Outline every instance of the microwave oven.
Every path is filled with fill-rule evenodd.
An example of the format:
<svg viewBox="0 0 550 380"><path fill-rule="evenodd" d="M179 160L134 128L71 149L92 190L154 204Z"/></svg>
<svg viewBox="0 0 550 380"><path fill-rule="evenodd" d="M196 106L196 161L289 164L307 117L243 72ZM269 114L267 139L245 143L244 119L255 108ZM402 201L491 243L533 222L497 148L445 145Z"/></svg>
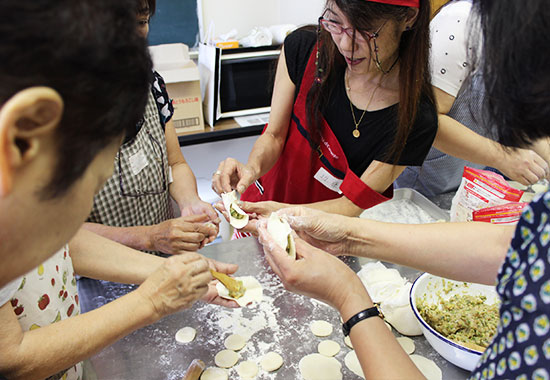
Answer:
<svg viewBox="0 0 550 380"><path fill-rule="evenodd" d="M211 56L209 61L210 67L209 73L206 77L210 89L203 96L205 119L209 125L213 126L218 119L236 117L269 112L277 63L280 53L281 45L252 48L221 49L213 47L206 49ZM205 54L204 51L199 50L199 70L204 70L205 59L201 59L201 54ZM205 79L201 72L201 82Z"/></svg>

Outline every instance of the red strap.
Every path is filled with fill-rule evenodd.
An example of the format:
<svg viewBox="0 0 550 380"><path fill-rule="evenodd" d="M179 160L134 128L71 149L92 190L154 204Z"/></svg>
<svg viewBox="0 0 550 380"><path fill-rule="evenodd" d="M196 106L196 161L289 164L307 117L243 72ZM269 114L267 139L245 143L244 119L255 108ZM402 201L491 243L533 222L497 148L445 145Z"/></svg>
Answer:
<svg viewBox="0 0 550 380"><path fill-rule="evenodd" d="M395 5L405 6L410 7L419 8L419 0L366 0L368 1L380 3Z"/></svg>
<svg viewBox="0 0 550 380"><path fill-rule="evenodd" d="M364 210L386 201L393 197L393 186L392 186L382 194L375 191L366 184L352 171L348 168L343 182L340 187L341 192L356 205Z"/></svg>

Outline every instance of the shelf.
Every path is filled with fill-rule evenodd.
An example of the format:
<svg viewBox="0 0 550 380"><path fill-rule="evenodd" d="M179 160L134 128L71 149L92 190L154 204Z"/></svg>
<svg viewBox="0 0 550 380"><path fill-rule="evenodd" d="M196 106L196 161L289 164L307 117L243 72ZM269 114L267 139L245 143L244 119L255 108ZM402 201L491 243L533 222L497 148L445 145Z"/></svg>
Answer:
<svg viewBox="0 0 550 380"><path fill-rule="evenodd" d="M225 119L219 120L213 128L208 125L205 125L205 131L198 131L178 133L178 138L180 146L186 146L191 145L225 140L251 136L260 135L265 125L260 125L244 127L241 127L232 119Z"/></svg>

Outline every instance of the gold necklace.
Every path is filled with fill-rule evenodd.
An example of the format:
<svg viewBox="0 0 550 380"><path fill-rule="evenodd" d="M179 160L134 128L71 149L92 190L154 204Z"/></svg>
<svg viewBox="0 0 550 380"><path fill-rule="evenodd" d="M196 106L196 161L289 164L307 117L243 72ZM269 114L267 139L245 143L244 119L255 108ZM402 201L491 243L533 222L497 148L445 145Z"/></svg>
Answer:
<svg viewBox="0 0 550 380"><path fill-rule="evenodd" d="M352 133L353 137L359 138L360 136L359 126L365 114L373 99L375 93L380 86L383 78L383 76L379 81L377 85L372 92L369 100L358 121L356 121L355 112L354 114L353 105L351 99L351 89L349 85L349 77L347 69L345 72L345 77L346 89L348 92L348 98L353 119L355 127Z"/></svg>

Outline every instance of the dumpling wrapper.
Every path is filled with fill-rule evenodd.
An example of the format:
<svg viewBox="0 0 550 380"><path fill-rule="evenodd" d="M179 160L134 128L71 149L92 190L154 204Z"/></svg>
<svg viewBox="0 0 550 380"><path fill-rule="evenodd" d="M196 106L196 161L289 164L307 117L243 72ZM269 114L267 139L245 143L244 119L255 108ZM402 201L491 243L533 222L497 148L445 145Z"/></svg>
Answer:
<svg viewBox="0 0 550 380"><path fill-rule="evenodd" d="M221 195L224 207L229 215L229 219L230 225L237 229L241 229L247 225L249 220L249 216L236 204L238 198L236 190L234 190L228 193L222 193ZM235 212L239 216L237 217L234 216Z"/></svg>
<svg viewBox="0 0 550 380"><path fill-rule="evenodd" d="M279 246L286 251L288 255L294 259L296 259L296 249L294 239L291 233L293 231L287 221L281 218L273 212L268 219L267 226L267 231Z"/></svg>
<svg viewBox="0 0 550 380"><path fill-rule="evenodd" d="M261 285L255 277L249 276L245 276L241 277L235 277L236 280L242 281L243 285L246 289L244 295L237 299L229 296L229 290L220 282L216 284L217 291L219 296L223 298L234 300L242 307L244 307L251 303L256 302L260 302L263 297L263 289Z"/></svg>

